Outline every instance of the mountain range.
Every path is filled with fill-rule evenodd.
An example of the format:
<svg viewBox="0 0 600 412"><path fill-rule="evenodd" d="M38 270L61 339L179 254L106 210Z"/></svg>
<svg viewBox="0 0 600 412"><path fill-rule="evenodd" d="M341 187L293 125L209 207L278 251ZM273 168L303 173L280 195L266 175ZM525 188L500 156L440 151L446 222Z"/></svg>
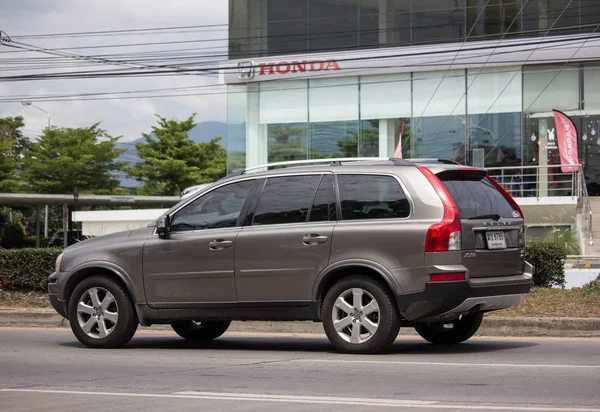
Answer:
<svg viewBox="0 0 600 412"><path fill-rule="evenodd" d="M223 122L213 121L199 122L195 128L190 131L189 134L190 139L197 143L202 142L206 143L218 136L223 136L219 143L223 148L227 148L227 124ZM127 151L115 160L119 162L136 163L141 161L138 154L135 144L140 143L145 143L145 139L141 137L133 141L123 142L117 143L117 148L122 149L127 149ZM136 187L139 183L135 179L119 174L120 184L123 187Z"/></svg>

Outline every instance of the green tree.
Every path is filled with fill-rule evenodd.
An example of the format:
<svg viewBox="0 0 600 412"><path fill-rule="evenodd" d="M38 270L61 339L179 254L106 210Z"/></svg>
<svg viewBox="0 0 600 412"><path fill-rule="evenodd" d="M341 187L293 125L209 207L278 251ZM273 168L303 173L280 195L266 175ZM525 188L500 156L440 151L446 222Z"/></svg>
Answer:
<svg viewBox="0 0 600 412"><path fill-rule="evenodd" d="M23 151L27 146L28 141L22 134L21 130L24 126L24 122L21 116L14 117L0 118L0 192L16 192L20 190L21 185L18 174L20 168L22 164L21 159L21 155Z"/></svg>
<svg viewBox="0 0 600 412"><path fill-rule="evenodd" d="M218 143L221 139L220 135L207 143L202 142L196 143L189 138L189 132L196 126L194 114L186 120L167 119L158 115L158 124L152 127L152 132L142 134L146 142L137 144L138 155L143 161L128 169L128 174L145 183L140 192L148 194L178 195L184 188L203 183L210 183L226 175L226 150Z"/></svg>
<svg viewBox="0 0 600 412"><path fill-rule="evenodd" d="M124 169L125 163L116 161L117 157L127 150L115 148L120 137L112 137L95 124L87 128L46 128L37 142L33 143L24 151L26 168L25 173L25 178L33 190L39 193L70 194L76 185L80 193L112 192L119 184L119 180L114 177L112 172Z"/></svg>

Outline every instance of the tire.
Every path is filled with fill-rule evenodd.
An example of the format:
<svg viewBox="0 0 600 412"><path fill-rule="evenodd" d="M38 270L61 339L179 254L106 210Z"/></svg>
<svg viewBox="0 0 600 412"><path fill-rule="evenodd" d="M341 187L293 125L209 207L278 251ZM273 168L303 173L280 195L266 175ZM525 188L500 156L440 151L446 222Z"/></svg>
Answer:
<svg viewBox="0 0 600 412"><path fill-rule="evenodd" d="M441 345L454 345L465 341L472 337L478 330L482 322L483 316L482 311L472 315L464 315L457 319L451 323L432 323L415 326L415 329L420 336L431 343Z"/></svg>
<svg viewBox="0 0 600 412"><path fill-rule="evenodd" d="M209 341L217 338L226 332L231 322L229 321L179 321L171 323L172 328L178 335L187 340L196 341Z"/></svg>
<svg viewBox="0 0 600 412"><path fill-rule="evenodd" d="M327 293L323 305L323 326L327 336L336 349L342 352L360 354L380 352L388 348L395 340L399 332L400 322L398 311L393 298L386 287L380 282L365 276L355 275L338 281Z"/></svg>
<svg viewBox="0 0 600 412"><path fill-rule="evenodd" d="M129 342L135 333L138 325L138 318L131 300L127 292L121 285L110 279L99 274L85 279L78 284L71 295L69 302L69 320L71 328L77 339L84 345L91 348L119 348Z"/></svg>

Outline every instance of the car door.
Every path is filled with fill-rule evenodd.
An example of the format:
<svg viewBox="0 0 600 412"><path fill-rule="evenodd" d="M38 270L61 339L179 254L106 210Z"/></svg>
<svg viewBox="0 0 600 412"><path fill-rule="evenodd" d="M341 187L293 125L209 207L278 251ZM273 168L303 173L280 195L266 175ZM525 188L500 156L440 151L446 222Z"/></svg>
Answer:
<svg viewBox="0 0 600 412"><path fill-rule="evenodd" d="M236 251L236 284L239 302L283 302L301 305L309 302L316 277L328 264L335 218L335 206L332 174L318 174L270 177L266 181L256 204L250 225L244 227L238 236Z"/></svg>
<svg viewBox="0 0 600 412"><path fill-rule="evenodd" d="M234 272L234 253L236 240L240 229L242 211L246 208L254 180L248 180L221 186L199 197L181 208L170 216L170 231L168 236L160 237L156 234L144 245L143 268L144 284L147 300L150 306L158 308L179 307L197 303L229 302L233 303L237 301Z"/></svg>

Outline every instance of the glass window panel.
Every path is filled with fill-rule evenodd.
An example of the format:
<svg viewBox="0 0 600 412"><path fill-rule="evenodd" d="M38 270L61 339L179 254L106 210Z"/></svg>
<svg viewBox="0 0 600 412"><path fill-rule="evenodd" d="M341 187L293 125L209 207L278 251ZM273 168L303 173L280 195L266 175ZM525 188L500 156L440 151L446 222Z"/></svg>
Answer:
<svg viewBox="0 0 600 412"><path fill-rule="evenodd" d="M555 65L551 66L542 66L526 67L524 71L523 82L523 111L528 113L543 112L550 112L554 109L563 110L574 110L578 109L579 96L579 68L572 66Z"/></svg>
<svg viewBox="0 0 600 412"><path fill-rule="evenodd" d="M380 18L379 13L379 0L359 0L359 46L363 47L368 46L378 47L379 43L380 32L379 31Z"/></svg>
<svg viewBox="0 0 600 412"><path fill-rule="evenodd" d="M379 136L380 132L379 128L380 122L379 120L364 120L360 122L360 132L358 150L357 157L375 157L379 156Z"/></svg>
<svg viewBox="0 0 600 412"><path fill-rule="evenodd" d="M465 138L466 140L465 125L466 125L464 116L436 116L434 117L424 117L412 120L411 125L411 136L412 138L410 156L406 155L405 157L409 157L440 158L453 160L463 164L467 164Z"/></svg>
<svg viewBox="0 0 600 412"><path fill-rule="evenodd" d="M410 204L402 188L396 179L390 176L360 175L338 175L338 179L340 198L342 213L342 220L384 219L387 218L407 218L410 214Z"/></svg>
<svg viewBox="0 0 600 412"><path fill-rule="evenodd" d="M309 159L309 144L307 130L307 123L286 123L284 124L271 124L267 126L268 150L268 161L271 162L301 160Z"/></svg>
<svg viewBox="0 0 600 412"><path fill-rule="evenodd" d="M173 217L171 224L171 231L174 232L200 230L218 228L235 227L244 204L254 182L253 180L235 183L218 188L200 197L192 202L176 213Z"/></svg>
<svg viewBox="0 0 600 412"><path fill-rule="evenodd" d="M411 41L411 0L386 0L380 2L380 13L385 24L385 27L380 27L381 38L380 43L391 46L396 45L405 45Z"/></svg>
<svg viewBox="0 0 600 412"><path fill-rule="evenodd" d="M465 113L465 70L451 70L449 71L429 72L413 73L413 117L423 117L449 115L460 115Z"/></svg>
<svg viewBox="0 0 600 412"><path fill-rule="evenodd" d="M268 7L268 46L270 55L299 53L307 51L308 21L308 0L269 0Z"/></svg>
<svg viewBox="0 0 600 412"><path fill-rule="evenodd" d="M309 50L314 51L340 49L358 47L358 0L339 0L317 1L310 0L309 3Z"/></svg>
<svg viewBox="0 0 600 412"><path fill-rule="evenodd" d="M510 33L517 33L521 31L521 16L518 14L521 9L521 0L467 0L467 34L469 34L469 39L474 39L478 38L483 39L499 38L507 32L506 38L508 38Z"/></svg>
<svg viewBox="0 0 600 412"><path fill-rule="evenodd" d="M340 121L347 120L358 120L358 111L359 107L358 96L358 77L348 77L346 78L327 78L310 80L309 85L309 116L310 122Z"/></svg>
<svg viewBox="0 0 600 412"><path fill-rule="evenodd" d="M523 13L523 30L527 31L528 36L536 35L543 36L550 30L549 34L558 35L571 34L579 32L580 16L580 0L554 0L550 1L540 0L535 1L530 1L525 7Z"/></svg>
<svg viewBox="0 0 600 412"><path fill-rule="evenodd" d="M412 38L412 42L423 42L435 40L440 41L456 41L465 37L465 0L457 0L450 2L446 0L420 0L412 3L412 14L411 18Z"/></svg>
<svg viewBox="0 0 600 412"><path fill-rule="evenodd" d="M522 112L522 76L520 68L502 67L490 67L492 68L468 69L467 86L468 84L467 96L468 114L481 113Z"/></svg>
<svg viewBox="0 0 600 412"><path fill-rule="evenodd" d="M304 122L308 121L308 84L307 80L290 80L286 81L262 82L260 85L260 124L279 123L288 123Z"/></svg>
<svg viewBox="0 0 600 412"><path fill-rule="evenodd" d="M310 149L311 158L334 157L354 157L358 156L359 144L359 126L358 121L327 122L310 123Z"/></svg>
<svg viewBox="0 0 600 412"><path fill-rule="evenodd" d="M396 118L411 115L411 77L409 73L401 74L365 76L361 77L360 94L360 115L361 119L375 119Z"/></svg>
<svg viewBox="0 0 600 412"><path fill-rule="evenodd" d="M600 66L598 67L584 67L584 106L585 110L600 110Z"/></svg>
<svg viewBox="0 0 600 412"><path fill-rule="evenodd" d="M470 137L471 153L471 160L467 163L477 166L481 166L472 162L475 156L472 155L472 151L480 151L483 155L485 167L517 166L521 164L521 112L510 113L470 114L466 117L469 121L467 131Z"/></svg>
<svg viewBox="0 0 600 412"><path fill-rule="evenodd" d="M229 58L235 59L266 55L268 51L267 47L268 43L267 11L267 7L258 7L263 0L230 0L229 5Z"/></svg>
<svg viewBox="0 0 600 412"><path fill-rule="evenodd" d="M580 0L581 24L585 26L582 28L582 32L593 32L597 25L600 21L600 2L596 0Z"/></svg>
<svg viewBox="0 0 600 412"><path fill-rule="evenodd" d="M259 200L256 210L252 225L301 223L306 221L311 204L321 177L320 175L311 175L307 176L292 176L269 178L266 183Z"/></svg>

